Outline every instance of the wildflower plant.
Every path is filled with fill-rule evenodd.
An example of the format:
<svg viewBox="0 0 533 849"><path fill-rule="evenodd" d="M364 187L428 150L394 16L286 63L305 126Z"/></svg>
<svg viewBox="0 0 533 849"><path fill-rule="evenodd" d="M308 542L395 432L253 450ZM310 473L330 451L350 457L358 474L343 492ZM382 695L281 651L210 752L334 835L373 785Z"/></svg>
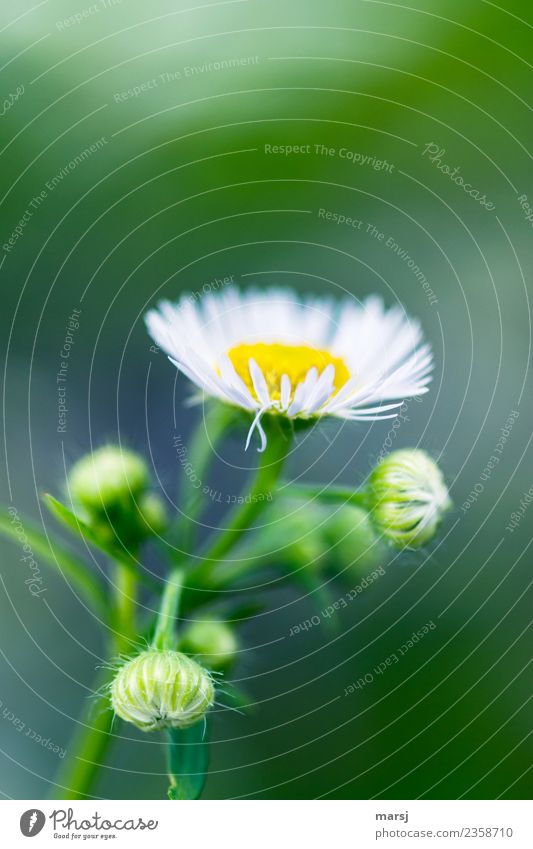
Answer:
<svg viewBox="0 0 533 849"><path fill-rule="evenodd" d="M73 464L68 477L67 505L50 494L43 499L60 524L106 554L110 567L105 580L71 551L54 543L52 553L47 538L25 524L31 547L69 578L105 627L108 657L95 685L96 702L88 706L54 786L58 798L90 797L116 723L125 722L147 734L166 735L170 800L199 798L208 770L209 728L213 705L244 706L248 697L232 686L230 676L242 647L234 624L244 617L241 595L247 592L247 611L257 610L252 581L262 570L276 568L289 580L313 591L323 601L325 579L365 562L371 569L386 562L390 548L416 548L429 544L451 504L443 476L435 461L422 449L401 449L384 457L368 472L362 488L290 483L282 478L286 458L300 432L326 416L358 423L395 417L406 399L426 393L431 378L432 355L419 326L398 307L387 310L377 297L358 305L321 298L301 300L291 291L241 292L231 289L196 301L163 302L146 316L147 331L193 385L206 410L190 443L189 460L199 476L205 475L219 445L231 432L240 435L243 451L254 442L260 455L253 480L225 517L224 528L203 542L196 539L204 505L185 491L179 497L179 516L171 515L152 485L148 464L139 454L118 445L103 445ZM166 571L165 579L157 579L144 567L147 542L157 546ZM0 531L15 536L10 520L1 520Z"/></svg>

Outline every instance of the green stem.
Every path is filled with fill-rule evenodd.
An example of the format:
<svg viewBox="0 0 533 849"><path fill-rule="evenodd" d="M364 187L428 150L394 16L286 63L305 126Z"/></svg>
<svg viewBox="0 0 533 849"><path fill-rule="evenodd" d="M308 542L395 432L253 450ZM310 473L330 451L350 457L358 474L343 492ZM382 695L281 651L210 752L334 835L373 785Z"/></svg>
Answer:
<svg viewBox="0 0 533 849"><path fill-rule="evenodd" d="M250 572L255 571L258 565L265 565L260 563L259 558L246 558L245 560L233 563L220 563L211 574L202 579L202 585L188 588L184 593L183 608L189 613L198 608L210 603L218 597L220 600L220 590L226 590L225 598L229 597L229 590L236 582L250 574Z"/></svg>
<svg viewBox="0 0 533 849"><path fill-rule="evenodd" d="M175 535L181 551L192 550L195 541L198 519L202 509L202 502L207 500L203 497L202 488L206 485L205 476L210 463L213 458L215 446L219 443L236 419L236 410L227 404L216 403L208 409L204 419L200 421L195 430L189 446L187 457L193 468L195 479L198 483L199 487L194 487L186 475L179 496L181 514L173 529Z"/></svg>
<svg viewBox="0 0 533 849"><path fill-rule="evenodd" d="M115 550L105 552L114 559L122 568L125 572L129 572L132 579L136 584L138 580L145 585L149 590L157 595L161 595L161 580L157 577L152 577L152 575L146 572L141 568L136 555L130 553L125 549L121 550Z"/></svg>
<svg viewBox="0 0 533 849"><path fill-rule="evenodd" d="M261 456L261 462L244 504L237 507L230 515L228 524L208 550L201 564L187 574L187 582L189 586L210 589L219 586L217 571L220 567L220 562L233 549L252 526L253 522L268 503L264 497L275 490L290 446L291 434L282 418L265 423L265 430L268 425L268 442L266 450ZM240 567L236 569L240 576L241 571Z"/></svg>
<svg viewBox="0 0 533 849"><path fill-rule="evenodd" d="M112 739L111 729L113 714L110 708L107 696L99 695L96 700L91 699L85 707L81 718L68 748L69 757L62 765L54 781L53 798L57 799L72 800L88 798L95 779L102 764L109 745ZM109 672L99 674L95 687L95 693L108 684Z"/></svg>
<svg viewBox="0 0 533 849"><path fill-rule="evenodd" d="M137 575L123 563L117 562L115 566L114 591L114 601L112 619L112 627L115 633L116 654L130 653L137 637L135 622L136 618L136 607L138 587Z"/></svg>
<svg viewBox="0 0 533 849"><path fill-rule="evenodd" d="M163 594L152 644L154 648L161 650L174 649L176 644L176 622L178 615L179 605L183 587L184 573L181 568L176 568L170 575Z"/></svg>
<svg viewBox="0 0 533 849"><path fill-rule="evenodd" d="M341 504L350 504L368 508L368 500L366 491L362 489L356 490L340 486L333 486L314 484L291 484L290 495L304 499L311 500L316 500L322 503Z"/></svg>
<svg viewBox="0 0 533 849"><path fill-rule="evenodd" d="M202 565L188 574L188 583L196 585L197 589L187 590L186 605L188 611L210 603L221 589L227 589L252 571L267 565L271 565L271 556L265 553L260 544L252 544L244 550L240 549L240 557L239 561L218 563L215 570L214 566L206 567L206 563L213 558L213 550L219 556L222 549L229 543L227 539L218 544L218 551L213 547ZM327 487L315 484L291 484L289 494L306 500L315 499L323 503L358 505L368 510L367 495L363 489L356 491L343 487Z"/></svg>
<svg viewBox="0 0 533 849"><path fill-rule="evenodd" d="M113 737L111 730L113 714L110 708L107 687L110 677L110 671L106 670L97 677L94 692L100 694L85 709L69 747L72 753L69 758L63 765L55 781L54 794L55 798L68 799L81 799L90 797L93 785ZM110 607L109 625L111 634L108 654L112 657L130 653L137 637L135 619L138 584L137 576L128 565L115 561L113 596Z"/></svg>

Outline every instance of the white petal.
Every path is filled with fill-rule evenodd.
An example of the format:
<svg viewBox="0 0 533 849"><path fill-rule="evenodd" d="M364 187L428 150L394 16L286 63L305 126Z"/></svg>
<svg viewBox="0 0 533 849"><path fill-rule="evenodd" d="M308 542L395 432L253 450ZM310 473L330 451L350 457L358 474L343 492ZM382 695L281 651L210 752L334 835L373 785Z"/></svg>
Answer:
<svg viewBox="0 0 533 849"><path fill-rule="evenodd" d="M298 384L293 401L287 412L289 416L294 416L301 412L305 409L308 399L315 387L318 380L318 371L316 367L312 367L308 372L305 379Z"/></svg>
<svg viewBox="0 0 533 849"><path fill-rule="evenodd" d="M318 410L331 395L334 391L335 366L332 363L325 368L312 391L306 401L305 412L310 414Z"/></svg>
<svg viewBox="0 0 533 849"><path fill-rule="evenodd" d="M290 379L287 374L283 374L281 378L280 401L281 409L284 410L288 407L289 401L290 401L291 389L292 388Z"/></svg>
<svg viewBox="0 0 533 849"><path fill-rule="evenodd" d="M271 400L266 381L263 373L261 369L253 358L250 358L248 365L250 374L257 397L262 405L269 405Z"/></svg>
<svg viewBox="0 0 533 849"><path fill-rule="evenodd" d="M220 360L220 369L221 375L224 380L232 389L236 397L241 398L243 406L254 408L258 407L258 402L254 399L246 385L236 371L230 359L227 355L223 355Z"/></svg>

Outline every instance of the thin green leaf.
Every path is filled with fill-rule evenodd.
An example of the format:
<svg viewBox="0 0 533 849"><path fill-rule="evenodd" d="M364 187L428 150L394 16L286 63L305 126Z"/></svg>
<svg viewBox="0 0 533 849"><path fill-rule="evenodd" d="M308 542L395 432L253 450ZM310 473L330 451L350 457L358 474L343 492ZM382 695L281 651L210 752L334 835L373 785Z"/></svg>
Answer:
<svg viewBox="0 0 533 849"><path fill-rule="evenodd" d="M135 562L125 550L104 541L94 532L90 526L50 494L44 493L43 499L55 518L79 536L80 535L93 545L124 566L144 583L159 594L161 590L161 583L138 568Z"/></svg>
<svg viewBox="0 0 533 849"><path fill-rule="evenodd" d="M24 517L22 524L23 532L34 552L50 566L59 571L76 585L90 603L101 614L105 615L108 607L104 584L90 570L84 562L79 560L69 551L56 542L51 540ZM5 515L7 509L3 508L0 517L0 533L5 537L20 542L20 533L16 533L15 523Z"/></svg>
<svg viewBox="0 0 533 849"><path fill-rule="evenodd" d="M48 492L43 495L43 500L55 518L63 524L70 530L85 537L89 542L107 552L109 547L103 544L101 540L93 531L91 527Z"/></svg>
<svg viewBox="0 0 533 849"><path fill-rule="evenodd" d="M167 751L168 771L171 783L167 793L170 800L192 800L200 798L205 784L209 758L209 745L207 733L207 720L198 722L188 728L182 729L173 728L168 731L169 743Z"/></svg>

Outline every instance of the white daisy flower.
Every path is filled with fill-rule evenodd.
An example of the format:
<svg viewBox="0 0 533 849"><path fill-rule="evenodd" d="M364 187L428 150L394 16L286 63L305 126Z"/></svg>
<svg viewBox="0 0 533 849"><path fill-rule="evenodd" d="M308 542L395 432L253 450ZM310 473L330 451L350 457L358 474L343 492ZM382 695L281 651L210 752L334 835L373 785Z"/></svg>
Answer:
<svg viewBox="0 0 533 849"><path fill-rule="evenodd" d="M259 451L265 450L266 436L260 418L266 413L309 419L324 416L363 421L396 417L390 411L399 408L406 398L425 393L431 379L432 357L430 345L422 343L422 334L418 322L408 318L398 305L386 311L380 298L374 296L359 304L346 300L337 302L330 298L301 297L289 290L250 290L244 293L232 287L219 294L209 294L197 301L185 296L175 304L163 301L146 315L147 328L155 343L166 352L174 365L205 393L227 403L250 411L254 416L246 443L246 449L256 428L261 440Z"/></svg>

